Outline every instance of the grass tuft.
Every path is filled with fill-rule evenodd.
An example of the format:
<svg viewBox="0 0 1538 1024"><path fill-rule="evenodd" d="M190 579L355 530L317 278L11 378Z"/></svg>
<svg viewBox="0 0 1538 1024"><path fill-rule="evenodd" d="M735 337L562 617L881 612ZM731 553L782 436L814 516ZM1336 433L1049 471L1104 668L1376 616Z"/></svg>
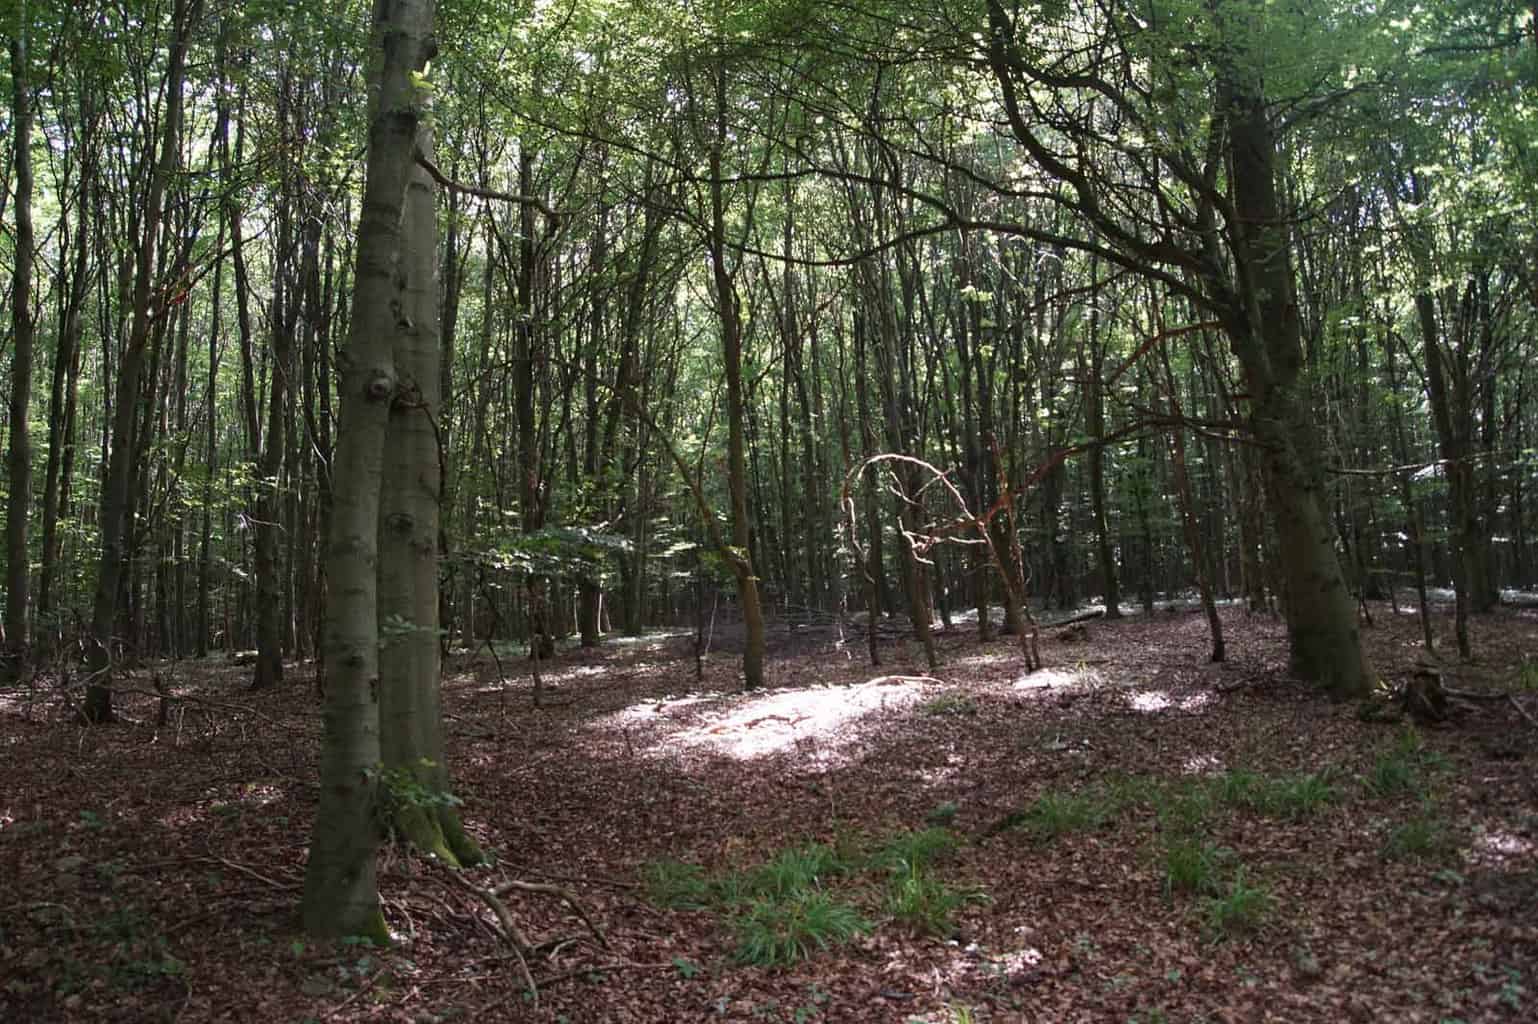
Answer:
<svg viewBox="0 0 1538 1024"><path fill-rule="evenodd" d="M1382 845L1381 856L1386 860L1439 860L1448 856L1455 847L1454 838L1445 821L1428 810L1389 830Z"/></svg>
<svg viewBox="0 0 1538 1024"><path fill-rule="evenodd" d="M976 715L979 710L977 703L972 696L962 693L946 693L920 704L918 709L921 714L933 717L955 717Z"/></svg>
<svg viewBox="0 0 1538 1024"><path fill-rule="evenodd" d="M1230 851L1196 839L1181 837L1167 842L1163 851L1164 887L1166 897L1171 899L1177 894L1214 894L1220 889L1219 875L1224 864L1231 855Z"/></svg>
<svg viewBox="0 0 1538 1024"><path fill-rule="evenodd" d="M648 863L643 870L643 882L648 898L656 905L676 909L703 909L711 905L716 894L714 885L700 866L674 860L662 860Z"/></svg>
<svg viewBox="0 0 1538 1024"><path fill-rule="evenodd" d="M790 898L753 900L733 922L737 943L733 956L740 962L763 967L791 966L819 952L847 942L868 930L870 926L852 905L821 891L800 892Z"/></svg>
<svg viewBox="0 0 1538 1024"><path fill-rule="evenodd" d="M1215 939L1225 939L1248 933L1258 928L1272 909L1273 898L1264 886L1247 884L1244 871L1241 867L1226 890L1207 898L1204 908L1209 934Z"/></svg>
<svg viewBox="0 0 1538 1024"><path fill-rule="evenodd" d="M885 842L871 855L869 863L874 868L896 871L911 869L922 870L954 851L958 844L957 837L945 828L932 827L923 830L900 833Z"/></svg>
<svg viewBox="0 0 1538 1024"><path fill-rule="evenodd" d="M1039 840L1050 840L1075 831L1082 831L1100 827L1112 818L1115 808L1100 794L1093 792L1069 792L1050 790L1040 795L1020 817L1019 824Z"/></svg>
<svg viewBox="0 0 1538 1024"><path fill-rule="evenodd" d="M885 890L885 911L894 919L916 932L937 936L948 936L954 931L954 914L967 903L986 899L980 891L956 888L947 884L922 868L910 865L904 869L891 872Z"/></svg>

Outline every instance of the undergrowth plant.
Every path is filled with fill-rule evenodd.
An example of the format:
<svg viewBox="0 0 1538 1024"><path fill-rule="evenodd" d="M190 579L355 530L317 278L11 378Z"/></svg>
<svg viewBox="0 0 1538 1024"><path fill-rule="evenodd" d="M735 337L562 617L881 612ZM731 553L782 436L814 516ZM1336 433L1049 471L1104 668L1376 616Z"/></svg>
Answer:
<svg viewBox="0 0 1538 1024"><path fill-rule="evenodd" d="M1253 931L1261 924L1272 908L1274 899L1263 885L1251 885L1246 880L1242 866L1236 873L1228 888L1207 898L1204 909L1208 932L1215 939L1226 939Z"/></svg>
<svg viewBox="0 0 1538 1024"><path fill-rule="evenodd" d="M733 920L732 926L737 938L734 956L739 962L764 967L790 966L832 946L844 943L869 929L869 925L853 905L820 891L803 891L778 898L753 899Z"/></svg>
<svg viewBox="0 0 1538 1024"><path fill-rule="evenodd" d="M1417 815L1390 829L1384 839L1381 849L1381 856L1387 860L1434 860L1443 858L1452 852L1455 844L1447 823L1431 809L1427 808Z"/></svg>
<svg viewBox="0 0 1538 1024"><path fill-rule="evenodd" d="M952 886L920 867L910 865L890 872L885 890L884 909L891 918L916 932L937 936L949 935L954 929L954 914L967 903L984 899L980 891Z"/></svg>
<svg viewBox="0 0 1538 1024"><path fill-rule="evenodd" d="M1049 790L1038 797L1016 822L1039 840L1050 840L1075 831L1082 831L1100 827L1114 816L1115 808L1103 794L1092 790L1076 792Z"/></svg>
<svg viewBox="0 0 1538 1024"><path fill-rule="evenodd" d="M1231 855L1230 851L1197 839L1182 836L1169 839L1162 849L1165 898L1172 898L1177 894L1212 894L1220 889L1220 872Z"/></svg>
<svg viewBox="0 0 1538 1024"><path fill-rule="evenodd" d="M1415 728L1406 728L1391 746L1378 754L1365 779L1366 788L1375 796L1388 798L1408 795L1422 798L1426 796L1429 773L1446 765L1440 754L1426 750L1423 738Z"/></svg>
<svg viewBox="0 0 1538 1024"><path fill-rule="evenodd" d="M662 860L650 863L643 868L643 884L649 899L657 905L675 909L703 909L715 902L716 888L700 866L673 860Z"/></svg>
<svg viewBox="0 0 1538 1024"><path fill-rule="evenodd" d="M959 839L944 828L935 827L892 835L871 848L845 835L831 845L813 841L786 848L756 867L710 875L698 866L674 860L655 861L643 868L643 882L651 901L675 909L714 909L726 915L735 939L734 958L743 963L769 967L785 967L848 940L872 927L856 905L836 893L850 888L849 875L880 872L879 899L886 916L915 930L939 935L950 932L954 913L967 902L985 898L979 890L954 888L933 875L933 865L956 849ZM855 886L854 892L870 894L870 888Z"/></svg>

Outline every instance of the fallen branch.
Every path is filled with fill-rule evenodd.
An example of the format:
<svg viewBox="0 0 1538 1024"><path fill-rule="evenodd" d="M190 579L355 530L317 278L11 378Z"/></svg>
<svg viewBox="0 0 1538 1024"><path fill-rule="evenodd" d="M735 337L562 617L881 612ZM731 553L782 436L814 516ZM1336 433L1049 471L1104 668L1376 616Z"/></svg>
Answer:
<svg viewBox="0 0 1538 1024"><path fill-rule="evenodd" d="M517 880L508 880L498 884L489 892L499 897L509 891L515 890L556 896L569 906L581 919L604 949L611 949L605 934L598 928L585 908L571 891L562 886L551 883L540 883Z"/></svg>
<svg viewBox="0 0 1538 1024"><path fill-rule="evenodd" d="M1507 698L1511 704L1526 721L1535 728L1538 728L1538 719L1535 719L1521 704L1514 695L1508 694Z"/></svg>
<svg viewBox="0 0 1538 1024"><path fill-rule="evenodd" d="M537 1010L539 1005L539 989L523 951L531 945L513 919L507 906L494 892L475 885L463 877L458 870L445 867L449 878L457 885L486 904L497 919L505 941L511 946L528 990L533 1008Z"/></svg>

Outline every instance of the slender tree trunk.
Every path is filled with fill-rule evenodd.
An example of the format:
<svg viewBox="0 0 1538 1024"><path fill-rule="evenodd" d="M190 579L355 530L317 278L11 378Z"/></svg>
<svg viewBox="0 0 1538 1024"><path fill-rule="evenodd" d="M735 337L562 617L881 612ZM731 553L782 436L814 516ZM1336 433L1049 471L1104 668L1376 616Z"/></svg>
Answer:
<svg viewBox="0 0 1538 1024"><path fill-rule="evenodd" d="M173 32L165 81L165 107L162 118L163 132L144 205L134 258L131 317L127 341L118 367L107 473L100 499L101 554L92 615L92 642L88 664L91 674L82 715L87 722L104 723L114 720L111 681L113 659L112 651L126 551L124 544L131 514L133 471L138 447L134 435L144 361L151 337L153 311L151 307L156 246L164 213L165 194L178 161L184 72L190 35L202 12L202 0L176 0L173 11Z"/></svg>
<svg viewBox="0 0 1538 1024"><path fill-rule="evenodd" d="M13 672L29 657L30 556L28 534L32 488L29 418L33 369L34 329L32 298L32 280L35 250L32 216L33 177L31 156L32 126L31 89L27 50L28 8L24 0L16 5L17 24L12 33L10 52L13 92L12 123L14 188L14 255L11 300L13 354L9 420L8 476L9 485L6 532L7 558L5 636Z"/></svg>
<svg viewBox="0 0 1538 1024"><path fill-rule="evenodd" d="M407 306L399 278L403 209L426 98L417 80L433 55L433 0L376 0L363 209L358 231L352 314L340 395L341 407L333 474L334 500L326 567L329 584L326 650L325 732L322 745L320 802L313 832L303 894L305 930L317 936L365 935L381 943L389 941L375 882L379 824L377 767L380 763L378 565L382 473L389 418L399 388L393 345Z"/></svg>
<svg viewBox="0 0 1538 1024"><path fill-rule="evenodd" d="M758 580L751 557L751 524L748 499L748 475L745 445L746 398L744 393L742 324L735 282L728 264L723 169L723 153L727 140L727 100L725 67L719 61L713 72L715 125L708 152L711 209L709 238L714 290L723 350L723 366L727 389L728 437L728 482L732 520L732 543L739 557L732 562L746 634L743 662L744 687L750 691L764 684L765 627L758 588Z"/></svg>

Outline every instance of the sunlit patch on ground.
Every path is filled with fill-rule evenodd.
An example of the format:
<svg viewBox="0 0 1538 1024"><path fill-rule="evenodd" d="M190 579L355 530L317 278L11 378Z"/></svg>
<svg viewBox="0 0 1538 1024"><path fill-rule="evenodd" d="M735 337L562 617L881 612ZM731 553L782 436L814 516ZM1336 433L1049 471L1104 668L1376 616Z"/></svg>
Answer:
<svg viewBox="0 0 1538 1024"><path fill-rule="evenodd" d="M606 724L621 725L677 721L686 710L703 706L715 701L730 700L730 695L723 693L703 693L681 697L666 697L654 703L650 702L630 706L610 715Z"/></svg>
<svg viewBox="0 0 1538 1024"><path fill-rule="evenodd" d="M923 694L925 684L916 679L899 681L885 679L849 687L817 687L780 690L756 696L710 694L633 706L609 716L607 724L621 726L643 723L680 726L658 737L657 749L700 749L746 760L815 744L836 747L859 738L858 720L874 712L909 707ZM825 758L830 749L819 750Z"/></svg>
<svg viewBox="0 0 1538 1024"><path fill-rule="evenodd" d="M1210 693L1196 693L1178 698L1172 697L1168 692L1159 690L1133 692L1127 696L1127 702L1132 710L1145 713L1151 713L1173 708L1187 712L1199 710L1211 703L1212 697Z"/></svg>
<svg viewBox="0 0 1538 1024"><path fill-rule="evenodd" d="M1100 675L1093 670L1081 669L1045 668L1019 676L1013 683L1013 688L1021 691L1042 690L1066 687L1085 687L1095 685L1102 681Z"/></svg>
<svg viewBox="0 0 1538 1024"><path fill-rule="evenodd" d="M1019 661L1020 657L1018 650L1012 649L1007 652L988 654L981 654L949 658L945 663L944 669L947 675L954 676L968 670L1000 666Z"/></svg>
<svg viewBox="0 0 1538 1024"><path fill-rule="evenodd" d="M572 667L566 670L542 673L544 682L557 685L574 681L583 678L603 675L610 670L604 666L596 665L583 665Z"/></svg>
<svg viewBox="0 0 1538 1024"><path fill-rule="evenodd" d="M1491 867L1504 866L1515 860L1531 860L1538 847L1532 839L1501 829L1480 832L1473 841L1472 857L1474 861Z"/></svg>

